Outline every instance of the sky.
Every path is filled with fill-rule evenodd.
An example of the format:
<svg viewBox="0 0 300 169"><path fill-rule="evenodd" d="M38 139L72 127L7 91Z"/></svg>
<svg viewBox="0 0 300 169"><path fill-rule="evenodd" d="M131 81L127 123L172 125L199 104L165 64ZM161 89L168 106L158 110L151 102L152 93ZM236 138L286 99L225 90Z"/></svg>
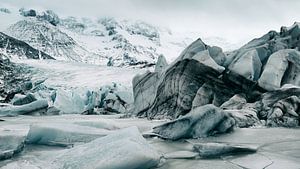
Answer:
<svg viewBox="0 0 300 169"><path fill-rule="evenodd" d="M275 30L279 31L281 26L290 26L296 21L300 21L300 0L0 0L1 4L29 8L34 8L49 9L53 10L60 15L67 16L92 17L100 17L105 16L118 17L124 19L132 19L143 20L152 24L169 28L174 32L179 33L192 32L196 32L201 36L211 37L215 36L224 38L234 43L248 41L254 38L259 37L271 30Z"/></svg>

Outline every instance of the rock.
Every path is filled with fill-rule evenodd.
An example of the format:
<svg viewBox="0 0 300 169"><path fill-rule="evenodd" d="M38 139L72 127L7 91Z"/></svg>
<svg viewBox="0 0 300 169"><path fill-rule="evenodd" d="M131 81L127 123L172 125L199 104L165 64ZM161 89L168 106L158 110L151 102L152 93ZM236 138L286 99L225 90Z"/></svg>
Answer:
<svg viewBox="0 0 300 169"><path fill-rule="evenodd" d="M39 58L46 59L54 59L54 58L45 53L38 50L34 48L28 44L20 40L16 39L1 32L0 33L0 49L2 49L10 56L21 58L25 58L24 57L31 59L41 59Z"/></svg>
<svg viewBox="0 0 300 169"><path fill-rule="evenodd" d="M37 100L33 102L31 102L31 103L19 106L14 106L0 107L0 116L9 116L26 115L32 115L39 114L39 115L43 114L47 111L48 105L48 104L47 100Z"/></svg>
<svg viewBox="0 0 300 169"><path fill-rule="evenodd" d="M281 50L271 55L259 80L258 81L260 86L268 90L274 90L280 88L282 85L287 84L292 84L298 86L300 85L300 78L299 74L300 70L300 53L297 51L292 49L289 49L285 50Z"/></svg>
<svg viewBox="0 0 300 169"><path fill-rule="evenodd" d="M35 10L31 9L27 10L23 8L21 8L20 10L19 8L20 15L27 17L36 17L37 13Z"/></svg>
<svg viewBox="0 0 300 169"><path fill-rule="evenodd" d="M243 76L251 80L258 80L259 77L261 72L262 64L258 55L257 51L254 49L249 51L248 51L241 56L242 57L237 58L234 60L232 62L229 66L228 69Z"/></svg>
<svg viewBox="0 0 300 169"><path fill-rule="evenodd" d="M223 156L228 155L235 155L244 154L255 153L257 150L257 148L243 145L230 144L222 143L197 143L193 145L194 151L198 152L201 158L214 158Z"/></svg>
<svg viewBox="0 0 300 169"><path fill-rule="evenodd" d="M153 128L153 133L157 134L161 137L167 139L176 140L184 138L195 138L206 137L218 133L224 133L229 131L233 129L234 124L234 120L225 112L218 108L212 105L204 105L206 106L198 107L192 110L188 114L177 119L173 121L160 125Z"/></svg>
<svg viewBox="0 0 300 169"><path fill-rule="evenodd" d="M91 142L81 145L75 147L67 151L56 159L53 164L58 168L70 168L74 169L85 168L112 169L125 169L142 168L147 169L156 167L160 161L161 155L153 149L141 135L136 127L129 127L131 128L122 129L115 132L105 137L97 139Z"/></svg>
<svg viewBox="0 0 300 169"><path fill-rule="evenodd" d="M42 14L37 16L38 19L41 19L46 21L50 23L55 26L57 26L60 22L60 20L57 14L56 14L51 10L47 10L43 12L42 13Z"/></svg>
<svg viewBox="0 0 300 169"><path fill-rule="evenodd" d="M1 131L0 136L0 161L3 160L5 160L11 158L22 151L25 145L25 140L26 136L23 134L17 131Z"/></svg>
<svg viewBox="0 0 300 169"><path fill-rule="evenodd" d="M12 104L15 105L23 105L28 104L37 100L33 94L29 93L25 96L16 96L16 94L13 100L12 99Z"/></svg>
<svg viewBox="0 0 300 169"><path fill-rule="evenodd" d="M11 12L9 9L5 8L0 8L0 12L7 13L5 14L10 14Z"/></svg>

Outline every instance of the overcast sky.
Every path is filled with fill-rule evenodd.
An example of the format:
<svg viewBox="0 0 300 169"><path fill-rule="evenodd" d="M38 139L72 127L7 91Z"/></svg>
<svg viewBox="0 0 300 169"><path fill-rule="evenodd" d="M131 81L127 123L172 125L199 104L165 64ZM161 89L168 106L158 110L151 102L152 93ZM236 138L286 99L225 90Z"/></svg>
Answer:
<svg viewBox="0 0 300 169"><path fill-rule="evenodd" d="M51 9L61 15L84 16L82 17L91 16L98 17L105 16L112 16L131 19L140 19L161 26L169 27L171 30L181 32L193 31L205 36L216 36L226 38L233 42L243 41L247 41L255 37L260 36L266 33L270 30L279 30L282 25L290 26L296 21L300 21L300 0L0 0L3 4L7 4L20 7L26 7Z"/></svg>

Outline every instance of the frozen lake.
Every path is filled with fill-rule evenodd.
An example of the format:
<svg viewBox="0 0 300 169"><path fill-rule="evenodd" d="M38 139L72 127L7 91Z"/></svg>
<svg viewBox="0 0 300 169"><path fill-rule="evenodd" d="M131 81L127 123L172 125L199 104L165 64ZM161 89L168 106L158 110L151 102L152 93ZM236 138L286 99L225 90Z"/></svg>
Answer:
<svg viewBox="0 0 300 169"><path fill-rule="evenodd" d="M246 129L236 129L233 133L217 136L199 139L194 139L175 141L167 141L155 137L146 139L148 143L154 147L159 153L167 155L176 152L182 152L177 155L179 159L173 158L161 160L160 166L156 167L162 169L186 169L199 168L218 169L259 168L279 168L300 169L300 129L274 128L248 128ZM96 116L92 115L88 116L84 115L61 115L59 116L38 116L36 117L30 116L6 117L0 118L6 121L0 121L0 135L25 135L29 132L30 125L52 125L66 133L76 134L80 133L87 139L92 136L94 138L101 137L107 133L123 128L133 126L137 126L141 133L146 133L151 130L154 126L159 125L165 121L149 121L145 119L131 118L120 118L119 115L100 115ZM86 140L82 142L75 142L73 147L50 146L42 145L25 145L25 149L14 158L0 162L0 167L9 168L47 168L49 163L60 153L83 144ZM234 155L222 156L221 158L205 159L199 157L187 159L181 159L180 156L187 158L192 150L192 143L198 143L200 142L238 143L239 144L254 146L258 147L258 151L252 154L233 156ZM72 129L72 125L81 126L77 128ZM106 129L104 132L99 129Z"/></svg>

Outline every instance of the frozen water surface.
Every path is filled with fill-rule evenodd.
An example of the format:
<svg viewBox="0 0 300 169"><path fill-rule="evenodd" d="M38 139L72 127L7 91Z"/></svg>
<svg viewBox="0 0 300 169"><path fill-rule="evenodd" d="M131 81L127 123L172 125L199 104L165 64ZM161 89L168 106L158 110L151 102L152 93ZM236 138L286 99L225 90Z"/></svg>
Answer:
<svg viewBox="0 0 300 169"><path fill-rule="evenodd" d="M287 168L296 169L300 168L300 149L299 145L300 141L300 129L272 128L259 128L237 129L231 133L207 138L172 141L163 140L156 137L143 139L140 135L148 132L154 127L166 121L149 121L144 119L132 118L120 118L120 115L92 115L88 116L84 115L61 115L59 116L35 117L29 116L7 117L1 118L6 121L0 122L0 132L1 136L8 132L16 137L21 135L26 135L31 126L42 126L48 130L37 134L42 135L55 129L56 133L55 138L53 134L46 139L52 139L52 143L64 143L67 141L73 143L72 146L52 146L26 144L24 150L11 159L5 160L0 162L0 166L4 168L48 168L50 163L59 168L64 168L64 157L82 159L76 156L79 150L83 148L88 152L92 152L90 155L100 159L100 160L107 159L110 153L119 152L127 152L132 157L136 155L141 156L144 152L146 156L142 159L156 159L160 157L159 164L153 168L170 169L209 168L216 169L257 168ZM258 147L258 152L250 154L229 155L218 158L202 158L193 152L193 144L200 143L212 143L210 142L239 144ZM120 129L136 126L141 134L139 134L135 129L127 131L128 137L126 136L122 139L113 139L119 149L114 149L113 144L109 144L110 141L105 142L97 141L112 133L119 132ZM119 156L115 159L112 155L109 162L113 163L129 160L126 156ZM128 152L130 146L137 148L141 146L138 152ZM100 167L98 162L92 163L96 166L91 165L86 168ZM101 149L102 146L111 146L111 149ZM156 155L153 156L148 154L144 151L150 151ZM72 138L60 137L60 134L69 136ZM59 154L59 164L52 161L57 160ZM101 153L107 157L100 157ZM153 160L153 165L158 162ZM83 159L82 163L87 162ZM58 140L62 138L67 140ZM150 149L146 148L151 145ZM139 140L136 142L131 140ZM106 166L109 166L106 161ZM116 136L109 136L113 138Z"/></svg>

